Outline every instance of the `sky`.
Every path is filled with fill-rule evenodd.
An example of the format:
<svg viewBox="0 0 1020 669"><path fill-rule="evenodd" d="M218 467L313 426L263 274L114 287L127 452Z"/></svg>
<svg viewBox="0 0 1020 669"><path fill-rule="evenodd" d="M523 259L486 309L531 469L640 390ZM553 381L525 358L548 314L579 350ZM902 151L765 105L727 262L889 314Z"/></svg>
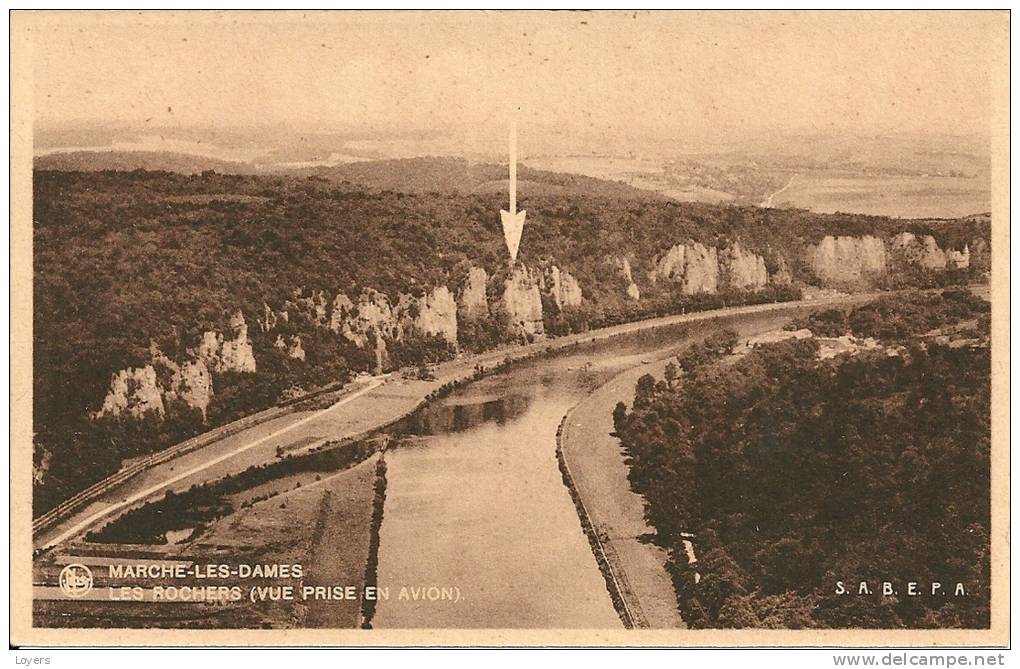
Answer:
<svg viewBox="0 0 1020 669"><path fill-rule="evenodd" d="M298 128L374 133L426 132L441 129L463 133L466 141L505 140L506 118L515 114L520 126L589 143L630 134L695 139L787 131L811 131L987 133L991 94L989 72L1008 63L1008 15L1001 13L788 13L784 12L666 13L261 13L20 14L13 27L28 29L31 43L33 110L37 128L79 121L111 121L171 128L192 125L247 127L278 123Z"/></svg>

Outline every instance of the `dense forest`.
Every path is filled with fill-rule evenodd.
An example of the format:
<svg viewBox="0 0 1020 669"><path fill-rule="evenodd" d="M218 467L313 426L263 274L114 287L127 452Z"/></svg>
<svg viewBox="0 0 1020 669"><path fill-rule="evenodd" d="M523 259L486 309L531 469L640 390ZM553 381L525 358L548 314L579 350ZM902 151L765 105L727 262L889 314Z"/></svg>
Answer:
<svg viewBox="0 0 1020 669"><path fill-rule="evenodd" d="M435 161L400 161L299 177L111 171L34 173L34 417L37 515L78 489L118 469L122 460L160 449L210 427L266 407L288 394L346 379L354 372L373 369L373 352L313 323L314 314L292 309L289 320L264 333L255 323L267 305L277 311L318 291L328 296L374 288L395 303L401 293L418 296L439 285L458 295L471 266L487 270L491 315L459 329L460 350L480 350L507 342L496 303L508 271L498 214L505 195L487 185L503 168L470 167L472 193L448 188L453 179L433 177L450 165ZM801 256L804 246L830 234L874 234L886 237L906 230L934 236L945 249L988 234L987 221L907 221L874 217L678 203L650 193L594 179L525 170L519 205L529 211L519 259L527 267L544 268L554 263L570 271L584 292L583 306L558 311L542 301L547 333L554 335L647 316L745 302L796 298L800 286L815 281ZM180 401L167 403L165 418L151 415L136 420L94 419L116 371L146 364L154 347L175 361L196 346L203 332L227 330L230 317L239 310L246 317L258 373L218 372L213 375L214 394L206 415ZM762 255L771 273L785 256L796 285L751 293L681 295L665 281L651 286L645 279L658 254L686 238L719 247L736 241ZM395 366L422 364L454 355L451 347L426 336L389 343ZM629 300L618 262L629 256L642 300ZM346 179L394 184L402 168L413 193L379 189ZM306 359L297 361L278 348L278 341L299 335ZM967 279L947 272L910 278L914 283Z"/></svg>
<svg viewBox="0 0 1020 669"><path fill-rule="evenodd" d="M794 339L756 348L736 361L729 354L737 337L718 334L682 353L660 382L647 375L639 381L631 411L619 405L613 417L630 461L632 487L646 498L646 515L667 548L682 615L691 627L844 628L988 627L990 595L990 364L988 303L958 289L885 298L852 310L823 312L791 327L810 327L817 335L875 337L885 349L819 360L817 339ZM692 535L697 557L691 564L682 542ZM882 593L883 582L891 582L895 596ZM909 582L916 582L919 595L908 595ZM942 590L932 596L932 582L942 583ZM961 582L967 594L957 597L956 584Z"/></svg>

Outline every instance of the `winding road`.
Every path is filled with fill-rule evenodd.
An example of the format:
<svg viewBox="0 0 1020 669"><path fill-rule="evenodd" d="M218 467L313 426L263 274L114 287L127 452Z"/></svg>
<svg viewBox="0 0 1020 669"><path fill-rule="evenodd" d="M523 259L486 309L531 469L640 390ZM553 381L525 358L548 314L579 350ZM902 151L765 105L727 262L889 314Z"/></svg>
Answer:
<svg viewBox="0 0 1020 669"><path fill-rule="evenodd" d="M875 292L813 300L734 307L644 320L516 347L510 347L472 356L464 356L438 366L434 381L411 380L392 377L387 379L378 378L324 410L293 412L246 429L138 472L127 479L96 487L97 492L73 511L33 533L33 546L38 552L77 539L103 522L112 521L127 511L170 491L181 492L192 486L239 473L252 466L274 460L278 449L319 441L359 438L390 424L415 410L435 391L445 384L470 378L478 366L493 366L507 359L521 359L626 335L637 335L654 330L711 321L734 320L757 314L773 313L791 315L833 305L861 302L875 298Z"/></svg>

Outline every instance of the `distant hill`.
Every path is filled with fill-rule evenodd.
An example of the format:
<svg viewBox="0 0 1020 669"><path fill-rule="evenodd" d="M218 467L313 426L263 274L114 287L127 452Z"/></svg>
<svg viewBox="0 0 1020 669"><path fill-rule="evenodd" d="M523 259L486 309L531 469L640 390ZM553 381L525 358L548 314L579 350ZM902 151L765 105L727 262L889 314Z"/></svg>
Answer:
<svg viewBox="0 0 1020 669"><path fill-rule="evenodd" d="M466 193L505 191L507 187L507 166L487 163L474 163L461 158L441 157L421 157L417 158L357 162L331 167L304 168L294 173L303 175L320 177L335 181L344 181L375 189L411 193L447 192ZM538 170L521 165L518 172L518 192L520 196L563 194L663 201L665 196L617 182L585 176Z"/></svg>
<svg viewBox="0 0 1020 669"><path fill-rule="evenodd" d="M210 170L226 174L250 174L256 171L253 165L247 163L223 160L191 154L159 151L87 151L80 151L53 153L34 157L35 170L52 171L130 171L139 170L173 172L185 174L195 174Z"/></svg>
<svg viewBox="0 0 1020 669"><path fill-rule="evenodd" d="M34 164L37 171L95 172L100 171L132 171L139 170L193 174L212 171L222 174L284 174L302 177L317 177L336 182L346 182L369 189L413 194L434 193L487 193L506 192L508 187L507 166L473 162L461 158L443 157L427 157L356 162L339 165L295 168L270 164L256 166L249 162L231 161L185 153L157 151L90 151L86 150L36 156ZM548 195L566 195L663 201L665 196L606 179L534 169L522 165L519 170L518 192L520 197Z"/></svg>

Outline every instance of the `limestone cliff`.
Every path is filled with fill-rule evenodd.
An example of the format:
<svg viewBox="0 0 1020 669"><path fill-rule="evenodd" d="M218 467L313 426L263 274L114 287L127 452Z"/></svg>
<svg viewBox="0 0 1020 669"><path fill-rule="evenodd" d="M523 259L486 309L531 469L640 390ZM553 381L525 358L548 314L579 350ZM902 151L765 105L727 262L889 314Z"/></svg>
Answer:
<svg viewBox="0 0 1020 669"><path fill-rule="evenodd" d="M354 311L355 305L345 293L341 292L334 297L331 307L328 328L335 333L339 334L344 331L344 326L348 319Z"/></svg>
<svg viewBox="0 0 1020 669"><path fill-rule="evenodd" d="M155 369L151 364L141 367L124 369L112 374L110 388L96 417L111 416L115 417L125 415L138 419L148 413L156 413L162 418L165 414L165 408Z"/></svg>
<svg viewBox="0 0 1020 669"><path fill-rule="evenodd" d="M881 239L869 235L862 237L840 236L826 236L817 244L808 247L806 260L817 277L825 284L841 284L866 282L885 273L887 260L885 243Z"/></svg>
<svg viewBox="0 0 1020 669"><path fill-rule="evenodd" d="M775 268L769 277L769 282L778 285L789 285L794 281L785 257L781 255L777 255L775 262Z"/></svg>
<svg viewBox="0 0 1020 669"><path fill-rule="evenodd" d="M526 339L544 335L544 328L541 295L538 281L532 271L522 265L516 265L509 278L504 282L502 305L508 316L508 327L511 333L518 337Z"/></svg>
<svg viewBox="0 0 1020 669"><path fill-rule="evenodd" d="M219 333L207 331L203 335L197 350L197 356L202 359L210 370L217 372L240 372L255 373L257 368L251 341L248 337L248 329L242 312L239 310L231 316L229 323L230 338L225 337Z"/></svg>
<svg viewBox="0 0 1020 669"><path fill-rule="evenodd" d="M288 357L305 362L306 356L300 336L290 336L289 341L279 334L274 343L274 347L279 350L285 352Z"/></svg>
<svg viewBox="0 0 1020 669"><path fill-rule="evenodd" d="M653 284L660 280L672 281L679 283L683 281L684 274L686 266L685 257L685 245L678 244L673 246L663 255L658 259L653 268L649 273L649 279Z"/></svg>
<svg viewBox="0 0 1020 669"><path fill-rule="evenodd" d="M623 257L616 260L617 264L620 269L621 274L627 285L626 291L629 298L633 300L640 300L641 295L639 288L634 281L629 258Z"/></svg>
<svg viewBox="0 0 1020 669"><path fill-rule="evenodd" d="M748 290L755 290L765 287L769 281L769 277L764 258L759 255L744 249L738 241L719 252L719 274L722 285L733 288Z"/></svg>
<svg viewBox="0 0 1020 669"><path fill-rule="evenodd" d="M457 304L448 288L444 286L438 286L417 300L416 309L417 314L412 322L413 328L423 334L439 336L456 347L457 342Z"/></svg>
<svg viewBox="0 0 1020 669"><path fill-rule="evenodd" d="M207 416L207 412L213 393L212 377L204 361L200 359L186 361L180 365L171 379L170 388L166 396L171 399L176 398L181 400L189 406L200 410L204 420Z"/></svg>
<svg viewBox="0 0 1020 669"><path fill-rule="evenodd" d="M345 318L340 319L339 330L342 335L360 347L365 347L369 342L369 333L392 339L399 339L402 335L402 329L398 321L394 316L392 307L386 295L374 289L367 288L362 291L356 304L352 304Z"/></svg>
<svg viewBox="0 0 1020 669"><path fill-rule="evenodd" d="M927 269L938 270L946 269L947 257L934 238L929 235L918 237L909 232L903 232L892 238L890 256L899 263L910 265L916 265Z"/></svg>
<svg viewBox="0 0 1020 669"><path fill-rule="evenodd" d="M460 318L464 320L474 320L486 318L489 313L489 308L486 293L486 287L489 276L484 268L472 267L469 271L464 285L458 297L458 313Z"/></svg>
<svg viewBox="0 0 1020 669"><path fill-rule="evenodd" d="M150 357L157 372L157 378L166 403L178 398L189 406L200 410L204 419L213 394L213 386L210 372L204 360L189 355L189 359L179 364L165 356L153 342L150 346Z"/></svg>
<svg viewBox="0 0 1020 669"><path fill-rule="evenodd" d="M674 245L660 258L648 278L654 283L660 280L667 280L679 284L682 292L688 295L699 293L716 293L719 285L719 262L717 248L707 247L700 243L691 241L685 244Z"/></svg>
<svg viewBox="0 0 1020 669"><path fill-rule="evenodd" d="M965 245L962 251L955 249L946 250L947 266L957 269L967 269L970 265L970 254L969 245Z"/></svg>
<svg viewBox="0 0 1020 669"><path fill-rule="evenodd" d="M569 307L581 306L583 296L579 283L568 271L559 269L555 264L548 269L548 276L547 289L549 294L559 310Z"/></svg>
<svg viewBox="0 0 1020 669"><path fill-rule="evenodd" d="M276 326L278 321L278 317L274 310L265 302L263 304L263 315L256 319L261 331L266 332L273 330Z"/></svg>

